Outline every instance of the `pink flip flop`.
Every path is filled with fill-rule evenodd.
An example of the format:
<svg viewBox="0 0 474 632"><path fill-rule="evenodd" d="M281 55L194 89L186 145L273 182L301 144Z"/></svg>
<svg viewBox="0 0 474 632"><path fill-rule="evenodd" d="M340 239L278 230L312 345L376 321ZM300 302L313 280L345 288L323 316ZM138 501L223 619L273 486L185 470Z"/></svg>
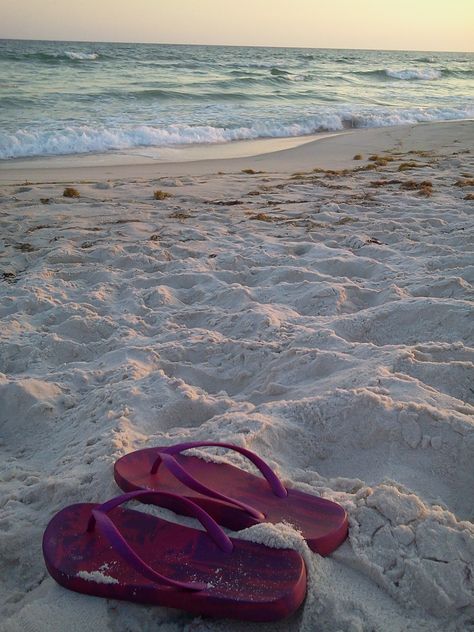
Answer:
<svg viewBox="0 0 474 632"><path fill-rule="evenodd" d="M322 555L327 555L333 551L346 539L348 532L348 519L345 509L336 503L292 488L286 489L271 468L259 457L251 451L231 444L211 442L191 442L165 447L158 447L139 450L125 455L114 464L114 476L117 483L124 491L144 489L169 492L183 496L199 505L219 523L233 530L239 530L261 522L277 523L287 521L299 530L312 549ZM229 464L211 462L198 457L180 454L186 449L215 446L237 451L249 459L258 469L264 478L256 476Z"/></svg>
<svg viewBox="0 0 474 632"><path fill-rule="evenodd" d="M67 507L54 516L43 535L43 553L48 571L59 584L77 592L103 597L177 608L196 614L256 621L272 621L289 616L302 604L306 591L306 571L303 559L295 550L269 548L252 542L229 538L206 512L189 500L169 493L139 491L121 495L102 504L78 504ZM206 532L170 522L146 513L121 507L123 503L135 499L152 503L192 515L200 521Z"/></svg>

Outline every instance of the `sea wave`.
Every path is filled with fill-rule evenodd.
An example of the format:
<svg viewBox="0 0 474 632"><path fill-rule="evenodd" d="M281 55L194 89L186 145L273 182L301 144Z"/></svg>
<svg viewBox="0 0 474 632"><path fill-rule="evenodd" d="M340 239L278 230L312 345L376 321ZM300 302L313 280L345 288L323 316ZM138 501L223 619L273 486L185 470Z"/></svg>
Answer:
<svg viewBox="0 0 474 632"><path fill-rule="evenodd" d="M406 69L396 70L388 68L384 71L388 77L397 79L402 80L421 80L425 81L432 80L436 80L441 78L442 74L441 70L431 69Z"/></svg>
<svg viewBox="0 0 474 632"><path fill-rule="evenodd" d="M276 67L272 67L270 70L270 74L274 80L293 81L305 81L310 79L310 75L301 74L297 73L293 73L287 70Z"/></svg>
<svg viewBox="0 0 474 632"><path fill-rule="evenodd" d="M423 57L416 58L413 60L417 62L430 63L434 63L437 61L432 57L425 57L427 56Z"/></svg>
<svg viewBox="0 0 474 632"><path fill-rule="evenodd" d="M314 97L314 90L301 90L297 92L274 92L282 83L305 82L310 80L309 75L297 75L277 76L270 75L257 77L231 77L218 80L212 79L201 81L195 81L185 90L155 87L136 88L132 90L124 91L119 89L87 92L83 92L79 95L72 93L71 100L84 99L96 100L101 99L116 99L124 102L165 103L169 101L189 103L206 103L258 101L265 97L277 98L281 100L292 101ZM318 99L333 101L333 95L318 95Z"/></svg>
<svg viewBox="0 0 474 632"><path fill-rule="evenodd" d="M64 51L64 55L71 60L77 61L88 61L95 60L99 58L99 54L95 52L89 53L70 51Z"/></svg>
<svg viewBox="0 0 474 632"><path fill-rule="evenodd" d="M443 73L439 70L430 68L425 69L421 68L398 69L386 68L381 69L359 70L352 73L353 74L368 77L372 76L373 78L385 80L387 79L407 80L417 80L422 81L437 80L441 78Z"/></svg>
<svg viewBox="0 0 474 632"><path fill-rule="evenodd" d="M385 109L377 108L359 109L346 107L336 110L328 110L293 121L258 121L248 126L235 126L223 127L207 125L194 125L180 124L163 126L149 125L117 125L112 127L79 125L67 127L60 130L21 129L12 134L0 133L0 158L7 159L26 157L101 152L151 146L157 147L178 145L223 143L237 140L302 136L323 131L336 131L351 127L356 128L402 125L411 123L470 118L474 117L474 107L458 108L439 108Z"/></svg>
<svg viewBox="0 0 474 632"><path fill-rule="evenodd" d="M272 67L270 71L271 75L278 76L285 76L289 74L289 73L287 70L276 67Z"/></svg>
<svg viewBox="0 0 474 632"><path fill-rule="evenodd" d="M33 62L47 64L58 64L62 62L66 62L71 61L75 62L80 61L94 61L103 56L96 52L66 51L55 52L37 51L11 51L7 50L0 52L0 60L11 61L20 61Z"/></svg>
<svg viewBox="0 0 474 632"><path fill-rule="evenodd" d="M237 81L221 82L209 82L195 83L192 90L187 90L189 91L154 88L126 92L114 91L109 91L102 93L102 97L111 97L128 102L132 100L136 101L153 102L179 101L192 103L198 100L201 102L231 101L229 102L249 101L255 98L251 93L244 90L236 90L239 86ZM90 96L97 97L96 92ZM209 90L202 89L209 86ZM246 82L250 85L251 81ZM253 82L258 83L255 79Z"/></svg>
<svg viewBox="0 0 474 632"><path fill-rule="evenodd" d="M442 68L443 75L450 76L457 78L465 78L470 79L468 78L474 77L474 68L463 69L455 68L449 69L451 68Z"/></svg>

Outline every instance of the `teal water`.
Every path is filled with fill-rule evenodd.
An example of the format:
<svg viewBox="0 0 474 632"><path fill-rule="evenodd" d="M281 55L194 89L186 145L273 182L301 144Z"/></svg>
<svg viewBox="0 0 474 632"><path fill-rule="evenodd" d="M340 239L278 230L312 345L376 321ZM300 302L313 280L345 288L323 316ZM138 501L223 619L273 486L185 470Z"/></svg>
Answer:
<svg viewBox="0 0 474 632"><path fill-rule="evenodd" d="M0 158L7 159L21 157L112 151L138 147L159 147L198 143L215 143L243 139L296 136L347 127L372 127L428 121L474 118L474 54L344 50L194 46L26 41L0 40Z"/></svg>

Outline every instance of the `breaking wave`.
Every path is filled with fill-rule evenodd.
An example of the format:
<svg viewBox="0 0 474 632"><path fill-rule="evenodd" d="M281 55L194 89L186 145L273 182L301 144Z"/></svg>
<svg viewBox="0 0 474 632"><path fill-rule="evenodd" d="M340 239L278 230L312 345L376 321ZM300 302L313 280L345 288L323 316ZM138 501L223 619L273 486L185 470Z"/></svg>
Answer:
<svg viewBox="0 0 474 632"><path fill-rule="evenodd" d="M99 54L95 52L89 53L78 52L70 51L65 51L64 54L66 57L72 60L86 61L90 61L95 60L99 58Z"/></svg>
<svg viewBox="0 0 474 632"><path fill-rule="evenodd" d="M418 108L393 110L374 108L361 109L347 108L306 117L291 122L279 121L257 122L248 126L223 127L207 125L194 125L180 124L159 126L147 125L120 125L108 127L77 125L58 130L20 129L12 134L0 133L0 159L6 159L47 155L61 155L111 151L153 146L158 147L195 144L199 143L208 144L260 138L278 138L308 135L324 131L337 131L349 128L359 128L392 126L424 122L461 119L474 117L474 107L462 108Z"/></svg>
<svg viewBox="0 0 474 632"><path fill-rule="evenodd" d="M383 79L414 80L427 81L440 79L443 73L439 70L430 68L424 69L397 69L386 68L382 69L355 71L353 74L372 77L383 80Z"/></svg>
<svg viewBox="0 0 474 632"><path fill-rule="evenodd" d="M421 80L426 81L440 79L442 75L441 71L434 69L403 69L401 70L385 69L385 72L388 77L403 80Z"/></svg>
<svg viewBox="0 0 474 632"><path fill-rule="evenodd" d="M0 60L13 61L25 61L34 63L53 64L57 64L62 62L75 61L94 61L104 56L96 52L64 51L54 52L15 51L2 51L0 55Z"/></svg>

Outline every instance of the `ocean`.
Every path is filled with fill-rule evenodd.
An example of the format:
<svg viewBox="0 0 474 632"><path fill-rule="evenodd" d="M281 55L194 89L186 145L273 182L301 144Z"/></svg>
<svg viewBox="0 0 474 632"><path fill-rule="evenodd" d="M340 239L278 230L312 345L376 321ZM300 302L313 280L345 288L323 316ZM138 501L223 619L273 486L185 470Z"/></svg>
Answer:
<svg viewBox="0 0 474 632"><path fill-rule="evenodd" d="M159 158L159 148L200 143L221 143L245 139L300 136L324 131L436 121L474 118L474 54L460 53L379 51L106 43L90 43L0 40L0 159L121 151L140 147L155 148Z"/></svg>

